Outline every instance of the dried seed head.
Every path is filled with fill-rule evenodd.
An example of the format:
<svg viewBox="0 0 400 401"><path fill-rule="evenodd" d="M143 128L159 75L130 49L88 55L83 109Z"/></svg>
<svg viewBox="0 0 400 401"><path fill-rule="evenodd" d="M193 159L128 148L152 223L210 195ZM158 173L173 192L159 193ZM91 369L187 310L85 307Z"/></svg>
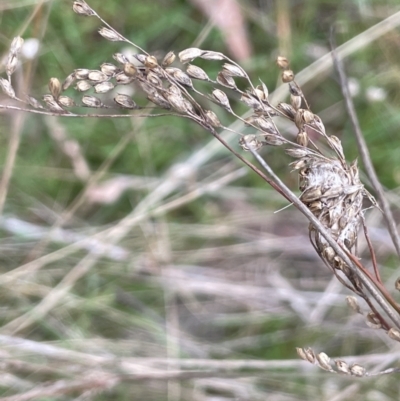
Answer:
<svg viewBox="0 0 400 401"><path fill-rule="evenodd" d="M3 78L0 78L0 85L4 93L11 98L15 98L15 92L10 82L7 80Z"/></svg>
<svg viewBox="0 0 400 401"><path fill-rule="evenodd" d="M63 91L67 90L70 86L75 80L75 74L74 72L70 74L69 74L64 81L62 85L62 91Z"/></svg>
<svg viewBox="0 0 400 401"><path fill-rule="evenodd" d="M209 78L205 71L199 67L190 64L187 68L186 71L187 74L191 77L195 79L204 80L209 81Z"/></svg>
<svg viewBox="0 0 400 401"><path fill-rule="evenodd" d="M50 92L55 99L57 99L59 96L61 92L61 85L60 81L56 78L51 78L49 81L48 85Z"/></svg>
<svg viewBox="0 0 400 401"><path fill-rule="evenodd" d="M137 109L138 107L136 103L128 96L123 94L118 94L114 99L115 102L120 106L127 109Z"/></svg>
<svg viewBox="0 0 400 401"><path fill-rule="evenodd" d="M253 120L253 124L255 125L261 130L269 134L277 135L281 135L280 134L272 120L262 117L256 116Z"/></svg>
<svg viewBox="0 0 400 401"><path fill-rule="evenodd" d="M366 369L363 367L357 364L354 364L350 366L350 371L353 376L361 377L365 376L366 372Z"/></svg>
<svg viewBox="0 0 400 401"><path fill-rule="evenodd" d="M201 49L195 48L189 48L182 51L178 54L180 61L180 62L184 64L190 62L203 54L203 51Z"/></svg>
<svg viewBox="0 0 400 401"><path fill-rule="evenodd" d="M113 89L114 88L114 84L110 82L103 82L94 86L94 89L96 93L106 93Z"/></svg>
<svg viewBox="0 0 400 401"><path fill-rule="evenodd" d="M236 84L232 76L226 75L225 75L222 71L218 73L216 80L220 85L230 88L236 88Z"/></svg>
<svg viewBox="0 0 400 401"><path fill-rule="evenodd" d="M43 96L43 100L46 104L48 108L52 111L60 113L65 113L65 111L58 103L51 94L47 94Z"/></svg>
<svg viewBox="0 0 400 401"><path fill-rule="evenodd" d="M124 39L115 31L115 30L104 27L101 27L98 32L101 36L110 41L120 41Z"/></svg>
<svg viewBox="0 0 400 401"><path fill-rule="evenodd" d="M299 131L298 135L297 133L296 142L300 145L306 147L307 147L309 139L309 138L306 132L304 131Z"/></svg>
<svg viewBox="0 0 400 401"><path fill-rule="evenodd" d="M329 143L331 147L335 150L342 159L344 159L344 155L343 148L341 142L339 138L333 135L331 136L329 136ZM354 163L355 169L354 171L353 169L353 174L356 170L356 173L358 176L357 160L355 164ZM354 166L351 166L351 170L353 167Z"/></svg>
<svg viewBox="0 0 400 401"><path fill-rule="evenodd" d="M307 110L304 110L303 117L305 123L310 124L314 121L314 115L311 111Z"/></svg>
<svg viewBox="0 0 400 401"><path fill-rule="evenodd" d="M299 357L302 359L306 361L308 361L308 360L305 353L303 348L296 347L296 351Z"/></svg>
<svg viewBox="0 0 400 401"><path fill-rule="evenodd" d="M15 71L18 64L18 56L15 54L11 52L10 52L8 56L8 58L6 66L6 72L8 76L11 76Z"/></svg>
<svg viewBox="0 0 400 401"><path fill-rule="evenodd" d="M359 305L358 302L357 298L353 296L347 296L346 299L346 301L350 308L355 312L360 314L362 313Z"/></svg>
<svg viewBox="0 0 400 401"><path fill-rule="evenodd" d="M92 96L88 96L86 95L82 97L82 102L85 106L89 107L98 108L103 106L102 102L101 101L99 98Z"/></svg>
<svg viewBox="0 0 400 401"><path fill-rule="evenodd" d="M226 63L224 64L223 65L223 71L224 75L235 77L246 77L246 74L242 68L236 65Z"/></svg>
<svg viewBox="0 0 400 401"><path fill-rule="evenodd" d="M217 116L213 111L209 110L208 109L205 113L205 116L207 121L211 126L216 128L221 126L221 124Z"/></svg>
<svg viewBox="0 0 400 401"><path fill-rule="evenodd" d="M398 278L395 282L395 289L399 291L400 291L400 278Z"/></svg>
<svg viewBox="0 0 400 401"><path fill-rule="evenodd" d="M144 65L148 68L153 69L157 67L158 65L157 57L149 55L151 56L147 56L144 62Z"/></svg>
<svg viewBox="0 0 400 401"><path fill-rule="evenodd" d="M162 81L158 75L150 71L147 75L147 82L151 83L150 84L161 88L162 86Z"/></svg>
<svg viewBox="0 0 400 401"><path fill-rule="evenodd" d="M332 371L333 370L330 364L330 359L329 357L326 353L322 352L316 355L317 361L318 363L321 368L328 371Z"/></svg>
<svg viewBox="0 0 400 401"><path fill-rule="evenodd" d="M315 363L315 359L316 359L314 351L310 348L306 348L304 349L305 355L307 359L310 363Z"/></svg>
<svg viewBox="0 0 400 401"><path fill-rule="evenodd" d="M218 89L215 89L212 93L212 97L222 106L229 110L231 110L230 104L227 96L224 92Z"/></svg>
<svg viewBox="0 0 400 401"><path fill-rule="evenodd" d="M156 92L155 93L149 94L148 93L147 99L149 100L156 105L165 109L171 109L171 104L162 96ZM184 106L183 102L181 106L183 110L185 105Z"/></svg>
<svg viewBox="0 0 400 401"><path fill-rule="evenodd" d="M37 109L41 109L43 108L40 102L35 98L31 96L27 95L26 98L26 99L31 106Z"/></svg>
<svg viewBox="0 0 400 401"><path fill-rule="evenodd" d="M301 201L306 203L320 199L322 195L322 192L320 187L309 187L301 194L300 199Z"/></svg>
<svg viewBox="0 0 400 401"><path fill-rule="evenodd" d="M168 67L170 65L175 61L176 57L173 51L171 51L167 53L162 62L162 66L164 67Z"/></svg>
<svg viewBox="0 0 400 401"><path fill-rule="evenodd" d="M135 77L137 74L137 69L133 64L128 62L129 63L125 63L123 67L124 71L125 74L130 77Z"/></svg>
<svg viewBox="0 0 400 401"><path fill-rule="evenodd" d="M375 329L379 329L383 326L382 325L375 313L371 312L369 312L366 317L366 324L371 328Z"/></svg>
<svg viewBox="0 0 400 401"><path fill-rule="evenodd" d="M297 83L293 81L289 83L289 93L290 91L291 95L298 96L303 96L303 93L301 89Z"/></svg>
<svg viewBox="0 0 400 401"><path fill-rule="evenodd" d="M135 54L132 56L136 58L136 60L137 60L144 65L147 57L147 55L143 54Z"/></svg>
<svg viewBox="0 0 400 401"><path fill-rule="evenodd" d="M399 330L395 328L391 328L388 332L388 336L392 339L396 341L400 342L400 332Z"/></svg>
<svg viewBox="0 0 400 401"><path fill-rule="evenodd" d="M307 156L309 155L309 151L306 149L298 148L296 149L287 149L286 148L285 153L292 157L298 158L302 158Z"/></svg>
<svg viewBox="0 0 400 401"><path fill-rule="evenodd" d="M221 60L225 59L225 57L222 53L211 51L204 51L201 55L200 57L203 59L210 60Z"/></svg>
<svg viewBox="0 0 400 401"><path fill-rule="evenodd" d="M22 48L24 41L24 40L22 37L18 36L16 37L14 37L10 46L10 52L15 53L13 54L18 55L20 52Z"/></svg>
<svg viewBox="0 0 400 401"><path fill-rule="evenodd" d="M63 96L59 96L58 100L57 98L59 104L62 106L67 107L71 107L75 106L75 103L73 99L67 96L61 95Z"/></svg>
<svg viewBox="0 0 400 401"><path fill-rule="evenodd" d="M264 82L263 83L260 79L261 83L261 85L259 85L255 88L261 90L262 90L264 94L263 98L259 98L262 100L267 100L269 95L269 92L267 87Z"/></svg>
<svg viewBox="0 0 400 401"><path fill-rule="evenodd" d="M310 203L309 202L308 207L309 209L312 213L317 214L322 210L323 206L323 205L321 201L314 201Z"/></svg>
<svg viewBox="0 0 400 401"><path fill-rule="evenodd" d="M282 136L274 134L270 134L266 133L268 134L262 134L263 139L265 144L275 146L280 146L284 144L285 142L284 138Z"/></svg>
<svg viewBox="0 0 400 401"><path fill-rule="evenodd" d="M170 105L177 111L181 113L186 114L188 111L188 106L187 104L181 96L171 93L167 95L167 99Z"/></svg>
<svg viewBox="0 0 400 401"><path fill-rule="evenodd" d="M131 83L135 78L136 77L129 76L124 73L125 72L121 72L117 74L116 73L115 79L117 83L117 84L121 84L123 85Z"/></svg>
<svg viewBox="0 0 400 401"><path fill-rule="evenodd" d="M252 150L256 151L262 147L262 143L258 140L256 135L255 135L249 134L251 135L244 135L244 136L240 138L239 143L243 150L247 151Z"/></svg>
<svg viewBox="0 0 400 401"><path fill-rule="evenodd" d="M75 87L75 89L81 92L87 91L88 90L92 88L92 86L89 81L84 80L80 80L82 81L78 81Z"/></svg>
<svg viewBox="0 0 400 401"><path fill-rule="evenodd" d="M109 77L105 74L102 72L98 70L93 70L89 72L88 77L89 80L94 82L97 83L106 81Z"/></svg>
<svg viewBox="0 0 400 401"><path fill-rule="evenodd" d="M287 58L282 56L278 56L276 60L277 65L282 69L287 69L289 66L289 62Z"/></svg>
<svg viewBox="0 0 400 401"><path fill-rule="evenodd" d="M125 64L129 62L128 58L124 55L121 53L116 53L112 56L118 63L123 64Z"/></svg>
<svg viewBox="0 0 400 401"><path fill-rule="evenodd" d="M282 73L282 80L284 83L288 83L293 81L294 79L294 74L292 70L284 70Z"/></svg>
<svg viewBox="0 0 400 401"><path fill-rule="evenodd" d="M296 110L290 105L286 103L279 103L277 107L278 110L282 112L282 114L286 116L291 119L295 119L294 118L296 115Z"/></svg>
<svg viewBox="0 0 400 401"><path fill-rule="evenodd" d="M115 75L116 73L120 71L114 64L108 63L103 63L100 67L101 72L105 74L110 77Z"/></svg>
<svg viewBox="0 0 400 401"><path fill-rule="evenodd" d="M244 103L249 107L256 111L261 110L262 110L262 105L258 99L254 97L255 96L249 93L243 93L240 99L243 103Z"/></svg>
<svg viewBox="0 0 400 401"><path fill-rule="evenodd" d="M90 70L88 69L77 69L74 71L75 77L75 78L79 80L82 79L87 79L90 72Z"/></svg>
<svg viewBox="0 0 400 401"><path fill-rule="evenodd" d="M301 106L302 101L302 97L300 96L295 95L291 95L291 104L295 110L298 110Z"/></svg>
<svg viewBox="0 0 400 401"><path fill-rule="evenodd" d="M336 254L332 247L326 246L328 247L325 247L322 253L322 256L327 260L330 262L332 262Z"/></svg>
<svg viewBox="0 0 400 401"><path fill-rule="evenodd" d="M337 369L340 373L349 374L350 374L350 370L347 363L341 360L336 360L335 362Z"/></svg>
<svg viewBox="0 0 400 401"><path fill-rule="evenodd" d="M78 0L73 2L73 11L78 14L80 15L87 16L91 16L95 15L95 13L93 9L83 0Z"/></svg>
<svg viewBox="0 0 400 401"><path fill-rule="evenodd" d="M190 78L186 73L179 69L177 69L173 71L173 74L172 74L176 81L181 84L187 86L191 88L193 87L193 84Z"/></svg>

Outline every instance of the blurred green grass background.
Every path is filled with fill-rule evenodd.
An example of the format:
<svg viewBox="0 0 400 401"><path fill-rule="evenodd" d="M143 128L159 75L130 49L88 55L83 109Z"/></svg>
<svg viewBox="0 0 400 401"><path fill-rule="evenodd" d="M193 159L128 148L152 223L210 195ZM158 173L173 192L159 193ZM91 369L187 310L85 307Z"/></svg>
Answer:
<svg viewBox="0 0 400 401"><path fill-rule="evenodd" d="M258 176L246 170L194 123L174 117L147 119L68 119L1 113L0 158L5 161L10 151L10 138L17 135L20 141L1 221L0 332L1 365L0 392L4 400L65 379L70 381L121 373L121 382L107 386L86 385L63 395L46 395L44 391L28 399L47 400L338 400L398 400L400 389L395 376L359 381L330 375L297 360L295 346L310 346L333 357L396 353L396 347L345 308L345 290L336 284L308 243L306 221L291 208L276 214L272 213L286 205ZM233 1L231 7L237 7L248 35L249 57L240 61L255 83L260 77L272 91L280 83L275 57L285 52L296 72L300 72L328 51L330 26L335 26L339 46L399 11L398 1L268 1ZM98 35L99 20L74 15L69 1L22 1L0 0L0 53L5 56L14 35L40 39L40 55L17 71L16 81L29 83L29 94L39 97L46 92L49 77L63 79L76 68L96 69L102 62L112 62L112 54L127 46L106 41ZM345 59L347 73L351 80L356 108L375 166L395 208L398 203L399 171L399 28L395 28ZM195 45L237 57L240 53L218 23L213 24L212 13L219 11L215 1L209 15L199 10L200 1L166 0L124 2L91 0L89 4L118 31L151 53L161 57L170 49L176 52ZM322 117L328 132L341 138L349 161L358 156L335 73L331 71L315 75L303 88L313 111ZM179 370L179 364L165 368L166 361L178 358L227 361L226 370L185 379L133 380L118 363L127 360L140 372ZM384 277L394 283L396 265L380 214L372 210L367 216ZM298 178L287 169L289 160L278 148L265 154L270 163L294 191ZM185 195L236 170L236 180L185 202ZM264 370L248 369L229 378L229 360L267 361ZM141 213L111 249L107 247L112 236L120 234L127 216L134 217ZM292 360L285 368L268 367L268 361ZM32 342L30 348L12 344L14 336ZM218 72L218 66L211 63L202 65L212 77ZM176 179L178 183L172 191L153 199ZM138 104L147 104L140 92L133 95ZM209 155L196 166L193 157L200 154ZM366 365L373 369L381 365L371 357ZM44 352L43 345L54 345L53 354ZM218 112L225 125L234 121ZM97 365L95 357L106 360ZM246 109L235 105L242 114Z"/></svg>

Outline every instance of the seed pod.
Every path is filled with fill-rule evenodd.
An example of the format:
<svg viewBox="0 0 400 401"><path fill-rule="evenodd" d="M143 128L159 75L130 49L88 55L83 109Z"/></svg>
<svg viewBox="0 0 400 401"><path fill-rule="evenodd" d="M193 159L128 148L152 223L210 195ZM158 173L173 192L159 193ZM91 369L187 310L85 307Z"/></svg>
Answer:
<svg viewBox="0 0 400 401"><path fill-rule="evenodd" d="M372 312L369 312L366 317L366 322L369 327L375 329L379 329L383 326L382 325L376 314Z"/></svg>
<svg viewBox="0 0 400 401"><path fill-rule="evenodd" d="M127 109L135 109L139 108L135 102L128 96L123 94L117 94L117 95L114 99L115 102L120 106Z"/></svg>
<svg viewBox="0 0 400 401"><path fill-rule="evenodd" d="M290 105L286 103L280 103L277 105L277 109L282 112L282 114L286 116L291 119L294 119L296 112L294 108Z"/></svg>
<svg viewBox="0 0 400 401"><path fill-rule="evenodd" d="M263 117L255 117L253 121L254 125L255 125L261 130L269 134L277 135L281 135L280 134L275 125L270 119L266 119Z"/></svg>
<svg viewBox="0 0 400 401"><path fill-rule="evenodd" d="M37 109L41 109L43 108L40 102L35 98L31 96L27 95L26 98L26 99L31 106Z"/></svg>
<svg viewBox="0 0 400 401"><path fill-rule="evenodd" d="M336 255L334 249L330 247L325 247L322 253L323 257L330 262L332 262L335 256Z"/></svg>
<svg viewBox="0 0 400 401"><path fill-rule="evenodd" d="M186 103L182 97L174 94L168 94L167 97L167 99L169 103L174 109L180 113L186 114L188 111L187 103Z"/></svg>
<svg viewBox="0 0 400 401"><path fill-rule="evenodd" d="M24 41L24 40L22 37L18 36L16 37L14 37L11 43L10 48L10 52L16 54L14 55L18 55L20 52L22 48Z"/></svg>
<svg viewBox="0 0 400 401"><path fill-rule="evenodd" d="M282 80L284 83L288 83L294 80L294 74L292 70L284 70L282 73Z"/></svg>
<svg viewBox="0 0 400 401"><path fill-rule="evenodd" d="M301 194L300 199L302 202L307 203L320 199L322 192L320 187L311 187L307 189Z"/></svg>
<svg viewBox="0 0 400 401"><path fill-rule="evenodd" d="M148 68L153 69L157 67L158 66L158 62L156 57L151 55L145 58L144 65Z"/></svg>
<svg viewBox="0 0 400 401"><path fill-rule="evenodd" d="M11 98L15 98L15 92L10 82L7 80L3 78L0 78L0 85L4 93Z"/></svg>
<svg viewBox="0 0 400 401"><path fill-rule="evenodd" d="M101 36L110 41L119 41L123 40L122 38L115 30L104 27L101 27L98 32Z"/></svg>
<svg viewBox="0 0 400 401"><path fill-rule="evenodd" d="M346 299L346 301L348 305L353 311L357 313L362 314L361 310L356 297L352 296L347 296Z"/></svg>
<svg viewBox="0 0 400 401"><path fill-rule="evenodd" d="M400 332L399 330L395 328L391 328L387 333L390 338L396 341L400 342Z"/></svg>
<svg viewBox="0 0 400 401"><path fill-rule="evenodd" d="M265 144L275 146L280 146L284 144L285 142L284 138L278 135L274 134L270 134L266 133L268 134L262 134Z"/></svg>
<svg viewBox="0 0 400 401"><path fill-rule="evenodd" d="M170 94L174 94L180 96L182 96L182 92L180 88L176 85L175 84L171 84L168 89L168 93Z"/></svg>
<svg viewBox="0 0 400 401"><path fill-rule="evenodd" d="M255 88L261 90L264 92L264 97L260 99L263 100L267 100L269 95L269 92L267 87L264 82L263 83L260 79L261 83L261 85L259 85Z"/></svg>
<svg viewBox="0 0 400 401"><path fill-rule="evenodd" d="M303 116L304 122L308 124L312 123L314 119L314 115L311 111L307 110L304 110Z"/></svg>
<svg viewBox="0 0 400 401"><path fill-rule="evenodd" d="M114 88L114 84L110 82L103 82L94 86L94 89L96 93L106 93L113 89Z"/></svg>
<svg viewBox="0 0 400 401"><path fill-rule="evenodd" d="M75 89L81 92L87 91L88 90L92 88L92 86L89 81L84 80L80 80L82 81L78 81L75 87Z"/></svg>
<svg viewBox="0 0 400 401"><path fill-rule="evenodd" d="M88 77L89 80L97 83L106 81L107 79L108 81L108 76L102 72L97 70L93 70L89 72Z"/></svg>
<svg viewBox="0 0 400 401"><path fill-rule="evenodd" d="M246 77L246 74L242 68L236 65L225 63L222 68L223 68L223 74L228 76L237 77Z"/></svg>
<svg viewBox="0 0 400 401"><path fill-rule="evenodd" d="M261 142L257 139L256 135L249 134L251 135L244 135L244 136L240 138L239 143L243 150L248 151L251 149L255 151L259 149L263 146Z"/></svg>
<svg viewBox="0 0 400 401"><path fill-rule="evenodd" d="M90 72L90 70L88 69L76 69L74 72L75 78L79 80L82 79L87 79Z"/></svg>
<svg viewBox="0 0 400 401"><path fill-rule="evenodd" d="M285 153L292 157L299 158L301 158L309 155L309 151L306 149L300 148L296 148L298 149L287 149L286 148Z"/></svg>
<svg viewBox="0 0 400 401"><path fill-rule="evenodd" d="M162 81L157 74L154 73L150 71L147 75L147 82L157 87L162 87Z"/></svg>
<svg viewBox="0 0 400 401"><path fill-rule="evenodd" d="M57 98L59 104L62 106L67 107L71 107L75 106L75 103L73 99L67 96L59 96L58 100Z"/></svg>
<svg viewBox="0 0 400 401"><path fill-rule="evenodd" d="M123 64L125 64L129 62L128 58L124 55L121 53L116 53L112 56L118 63Z"/></svg>
<svg viewBox="0 0 400 401"><path fill-rule="evenodd" d="M303 93L301 89L296 82L293 81L289 83L289 93L290 91L291 95L303 97Z"/></svg>
<svg viewBox="0 0 400 401"><path fill-rule="evenodd" d="M296 170L301 169L305 169L307 167L308 163L309 160L306 158L303 159L294 161L288 165L293 166L293 169ZM304 175L306 174L301 174Z"/></svg>
<svg viewBox="0 0 400 401"><path fill-rule="evenodd" d="M325 191L324 193L323 191L323 198L328 199L336 197L341 194L343 193L343 187L339 185L335 186L333 186Z"/></svg>
<svg viewBox="0 0 400 401"><path fill-rule="evenodd" d="M233 78L230 76L225 75L223 72L219 72L217 76L216 81L221 85L230 88L236 88L236 84Z"/></svg>
<svg viewBox="0 0 400 401"><path fill-rule="evenodd" d="M195 79L203 80L208 81L210 80L208 76L204 70L199 67L190 64L187 68L186 71L187 75Z"/></svg>
<svg viewBox="0 0 400 401"><path fill-rule="evenodd" d="M191 88L193 87L193 84L190 78L186 73L179 69L177 69L173 72L173 76L177 82L183 85L187 86Z"/></svg>
<svg viewBox="0 0 400 401"><path fill-rule="evenodd" d="M169 51L164 58L161 64L164 67L166 67L172 64L174 61L176 57L173 51Z"/></svg>
<svg viewBox="0 0 400 401"><path fill-rule="evenodd" d="M353 376L361 377L365 376L366 372L366 369L363 367L357 364L354 364L350 366L350 371Z"/></svg>
<svg viewBox="0 0 400 401"><path fill-rule="evenodd" d="M147 99L149 100L156 105L165 109L171 109L171 104L162 96L156 92L154 93L148 94ZM184 104L181 106L184 107Z"/></svg>
<svg viewBox="0 0 400 401"><path fill-rule="evenodd" d="M231 110L230 104L227 96L224 92L218 89L215 89L212 93L212 97L221 105L226 108L226 109Z"/></svg>
<svg viewBox="0 0 400 401"><path fill-rule="evenodd" d="M304 351L305 355L307 359L310 363L314 363L315 361L315 355L314 351L310 348L305 348Z"/></svg>
<svg viewBox="0 0 400 401"><path fill-rule="evenodd" d="M210 51L204 51L201 55L200 57L203 59L210 60L221 60L225 59L225 57L222 53L218 52Z"/></svg>
<svg viewBox="0 0 400 401"><path fill-rule="evenodd" d="M110 77L114 76L116 73L120 71L114 64L108 63L103 63L100 67L101 72L105 74Z"/></svg>
<svg viewBox="0 0 400 401"><path fill-rule="evenodd" d="M208 109L205 113L206 120L211 126L216 128L221 126L221 124L217 116L213 111L209 110Z"/></svg>
<svg viewBox="0 0 400 401"><path fill-rule="evenodd" d="M14 73L18 64L18 56L15 54L10 52L8 56L8 58L6 66L6 72L9 77Z"/></svg>
<svg viewBox="0 0 400 401"><path fill-rule="evenodd" d="M266 100L265 94L263 90L261 88L260 90L260 85L254 89L253 93L256 98L262 101Z"/></svg>
<svg viewBox="0 0 400 401"><path fill-rule="evenodd" d="M295 110L298 110L301 106L302 100L301 96L293 95L291 95L291 104Z"/></svg>
<svg viewBox="0 0 400 401"><path fill-rule="evenodd" d="M59 96L61 92L61 85L60 81L56 78L51 78L49 81L48 85L50 92L55 99L57 99Z"/></svg>
<svg viewBox="0 0 400 401"><path fill-rule="evenodd" d="M123 65L123 69L125 74L130 77L135 77L137 74L137 69L133 64L128 62Z"/></svg>
<svg viewBox="0 0 400 401"><path fill-rule="evenodd" d="M328 371L332 371L333 370L330 364L330 359L328 355L326 353L322 352L316 355L316 356L319 366L323 369Z"/></svg>
<svg viewBox="0 0 400 401"><path fill-rule="evenodd" d="M262 105L259 100L255 98L252 94L247 93L243 93L240 99L243 103L244 103L249 107L256 111L261 110L262 110Z"/></svg>
<svg viewBox="0 0 400 401"><path fill-rule="evenodd" d="M306 361L308 361L308 360L305 353L303 348L296 347L297 354L298 354L300 358Z"/></svg>
<svg viewBox="0 0 400 401"><path fill-rule="evenodd" d="M73 11L78 14L80 15L87 16L91 16L95 15L95 14L94 10L90 8L88 4L83 0L78 0L73 2Z"/></svg>
<svg viewBox="0 0 400 401"><path fill-rule="evenodd" d="M89 107L98 108L103 106L102 102L101 101L99 98L92 96L88 96L86 95L82 97L82 102L85 106Z"/></svg>
<svg viewBox="0 0 400 401"><path fill-rule="evenodd" d="M48 94L47 94L43 96L43 100L46 104L48 108L52 111L61 113L65 113L65 111L57 102L52 95Z"/></svg>
<svg viewBox="0 0 400 401"><path fill-rule="evenodd" d="M131 83L135 78L131 76L126 75L124 72L120 72L115 75L115 82L116 80L117 84L121 84L123 85Z"/></svg>
<svg viewBox="0 0 400 401"><path fill-rule="evenodd" d="M184 64L190 62L196 58L200 56L204 53L201 49L195 48L189 48L182 51L178 54L180 61L180 62Z"/></svg>
<svg viewBox="0 0 400 401"><path fill-rule="evenodd" d="M67 76L62 85L62 91L63 91L67 90L70 86L75 80L75 73L72 73Z"/></svg>
<svg viewBox="0 0 400 401"><path fill-rule="evenodd" d="M336 360L335 362L337 369L340 373L349 374L350 374L350 370L347 363L341 360Z"/></svg>
<svg viewBox="0 0 400 401"><path fill-rule="evenodd" d="M289 62L287 58L282 56L278 56L276 60L277 65L282 69L285 69L289 67Z"/></svg>
<svg viewBox="0 0 400 401"><path fill-rule="evenodd" d="M301 131L297 134L296 141L300 146L307 147L309 139L308 135L307 135L306 131Z"/></svg>
<svg viewBox="0 0 400 401"><path fill-rule="evenodd" d="M309 210L313 213L315 214L321 211L323 206L323 205L321 201L312 201L308 206Z"/></svg>
<svg viewBox="0 0 400 401"><path fill-rule="evenodd" d="M329 143L331 147L335 150L342 159L344 159L344 155L343 148L341 142L339 138L333 135L331 136L329 136ZM356 167L357 165L357 161L355 165ZM357 175L358 173L358 168L357 170Z"/></svg>

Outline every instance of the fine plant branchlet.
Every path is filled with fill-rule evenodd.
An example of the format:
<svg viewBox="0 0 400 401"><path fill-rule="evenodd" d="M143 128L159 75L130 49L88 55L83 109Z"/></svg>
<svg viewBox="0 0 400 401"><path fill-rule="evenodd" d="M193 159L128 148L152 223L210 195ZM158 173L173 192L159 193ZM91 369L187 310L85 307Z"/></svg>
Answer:
<svg viewBox="0 0 400 401"><path fill-rule="evenodd" d="M98 32L106 40L132 46L138 52L130 56L117 52L99 66L80 66L63 78L51 77L48 83L48 92L40 98L16 93L13 75L19 65L19 54L24 40L18 36L12 41L5 67L5 77L0 78L0 87L10 101L0 107L4 109L69 118L102 118L159 117L170 115L191 120L211 134L306 216L309 221L309 238L314 249L331 273L355 295L346 298L350 308L364 317L366 324L373 329L382 330L391 340L400 341L400 307L382 282L376 262L372 273L362 264L357 255L357 240L362 230L366 230L364 221L365 205L377 206L374 198L366 189L360 180L357 160L347 162L340 138L328 133L321 118L311 110L302 89L297 83L288 59L282 56L277 58L277 65L281 72L282 81L287 84L289 99L287 103L272 104L268 88L261 80L256 86L242 67L222 53L196 48L183 49L177 56L168 51L163 59L159 59L124 37L99 16L84 0L73 2L73 11L82 17L97 18L101 25ZM271 147L272 151L285 153L292 158L289 169L297 172L300 193L298 197L287 188L258 153L263 147ZM315 353L311 348L297 348L301 358L329 372L359 377L372 376L363 366L356 364L350 365L340 359L333 361L323 352ZM248 160L221 137L221 130L233 130L223 125L215 110L218 108L245 124L250 133L234 132L242 150L251 152L260 163L263 170ZM149 112L147 106L117 90L130 84L144 93L154 110ZM297 131L295 140L288 139L275 123L278 116L292 123ZM214 78L196 64L198 60L219 64L219 71ZM249 109L248 117L243 117L234 110L237 100ZM209 91L199 90L196 80L209 85ZM390 369L373 375L393 373L397 369ZM116 89L118 93L111 98L110 93ZM359 304L359 299L363 300L365 311ZM372 261L376 257L371 246ZM203 105L216 104L212 109Z"/></svg>

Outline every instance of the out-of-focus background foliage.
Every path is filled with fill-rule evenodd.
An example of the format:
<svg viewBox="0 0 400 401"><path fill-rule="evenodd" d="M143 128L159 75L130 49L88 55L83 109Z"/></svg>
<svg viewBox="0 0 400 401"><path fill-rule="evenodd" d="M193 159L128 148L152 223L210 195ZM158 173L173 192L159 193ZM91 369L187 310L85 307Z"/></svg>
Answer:
<svg viewBox="0 0 400 401"><path fill-rule="evenodd" d="M287 204L255 174L247 170L199 127L175 116L149 119L69 119L0 112L0 157L3 175L11 173L0 222L1 247L0 258L0 400L227 400L347 400L380 401L400 399L400 386L395 376L359 380L327 374L298 359L294 347L310 346L333 357L344 357L347 362L359 361L372 371L395 365L399 354L397 346L380 332L371 330L345 306L346 291L334 280L309 244L306 220L292 208L273 213ZM321 59L329 50L328 41L331 27L335 28L338 45L348 46L345 62L357 111L374 163L396 212L399 203L400 21L398 1L272 0L258 1L210 0L162 0L108 1L92 0L88 3L118 31L159 58L170 50L178 51L194 46L222 52L239 61L256 83L260 77L272 92L280 83L275 57L284 53L299 76L306 71L303 88L313 111L321 116L329 132L341 138L349 161L358 156L336 76L331 68L319 69ZM22 35L26 41L24 61L15 76L18 90L39 97L46 92L49 77L64 78L76 68L97 69L102 62L112 62L112 53L131 50L122 44L107 42L96 33L101 25L97 19L79 17L71 11L72 1L0 0L0 52L5 57L12 37ZM392 289L398 266L379 211L368 211L367 220L383 276ZM272 166L294 191L298 180L287 165L290 161L278 147L264 153ZM218 72L218 64L201 64L212 77ZM363 239L358 246L364 262L370 264ZM140 93L131 93L139 104L147 103ZM217 111L226 126L234 121ZM296 132L287 126L283 134L290 136ZM247 112L243 106L236 105L238 113ZM377 28L387 32L374 37ZM9 101L1 94L2 105Z"/></svg>

